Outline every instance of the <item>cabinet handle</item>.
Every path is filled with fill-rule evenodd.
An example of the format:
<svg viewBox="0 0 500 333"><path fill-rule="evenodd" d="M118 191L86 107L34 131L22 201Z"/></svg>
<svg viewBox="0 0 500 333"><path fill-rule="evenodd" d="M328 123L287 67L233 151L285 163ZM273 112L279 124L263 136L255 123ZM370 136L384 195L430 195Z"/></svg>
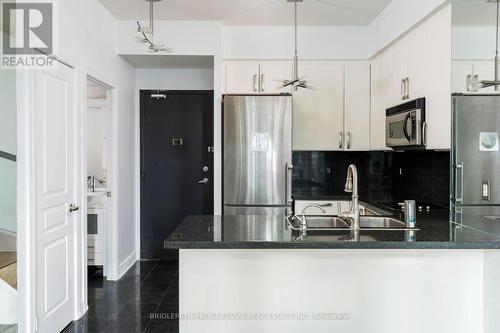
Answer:
<svg viewBox="0 0 500 333"><path fill-rule="evenodd" d="M352 138L351 132L347 132L347 149L351 149L351 138L352 140L351 136Z"/></svg>
<svg viewBox="0 0 500 333"><path fill-rule="evenodd" d="M410 78L407 77L406 80L406 99L410 99Z"/></svg>
<svg viewBox="0 0 500 333"><path fill-rule="evenodd" d="M466 86L467 92L471 92L472 90L472 74L468 74L470 75L467 75L466 82Z"/></svg>
<svg viewBox="0 0 500 333"><path fill-rule="evenodd" d="M253 77L253 91L256 92L257 92L257 74L254 74Z"/></svg>
<svg viewBox="0 0 500 333"><path fill-rule="evenodd" d="M264 90L264 74L261 74L260 79L260 91L263 92L264 92L265 88Z"/></svg>
<svg viewBox="0 0 500 333"><path fill-rule="evenodd" d="M427 146L427 124L425 121L422 126L422 142L424 146Z"/></svg>
<svg viewBox="0 0 500 333"><path fill-rule="evenodd" d="M343 149L343 132L339 132L339 149Z"/></svg>
<svg viewBox="0 0 500 333"><path fill-rule="evenodd" d="M405 79L402 79L401 82L401 100L404 100L405 98Z"/></svg>

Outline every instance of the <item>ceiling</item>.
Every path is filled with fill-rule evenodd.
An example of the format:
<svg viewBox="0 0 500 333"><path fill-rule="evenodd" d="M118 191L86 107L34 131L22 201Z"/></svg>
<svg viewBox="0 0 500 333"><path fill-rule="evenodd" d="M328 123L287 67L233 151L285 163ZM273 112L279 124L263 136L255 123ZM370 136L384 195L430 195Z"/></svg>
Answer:
<svg viewBox="0 0 500 333"><path fill-rule="evenodd" d="M453 26L492 26L496 25L496 3L492 2L488 2L485 0L452 0L452 16Z"/></svg>
<svg viewBox="0 0 500 333"><path fill-rule="evenodd" d="M163 0L155 3L155 19L164 20L213 20L222 21L224 25L271 26L282 26L293 25L293 4L283 0ZM392 0L305 0L298 4L299 13L298 17L299 25L320 26L362 26L370 24L375 17L389 4ZM100 0L118 20L148 20L149 3L144 0Z"/></svg>
<svg viewBox="0 0 500 333"><path fill-rule="evenodd" d="M153 55L120 55L124 58L132 65L136 68L188 68L209 69L213 69L213 56L175 55L155 54Z"/></svg>

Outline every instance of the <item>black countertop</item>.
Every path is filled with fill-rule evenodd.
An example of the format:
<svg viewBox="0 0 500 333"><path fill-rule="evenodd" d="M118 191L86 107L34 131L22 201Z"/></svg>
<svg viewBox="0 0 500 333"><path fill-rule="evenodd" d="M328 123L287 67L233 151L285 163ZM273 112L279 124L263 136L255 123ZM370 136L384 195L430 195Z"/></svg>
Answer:
<svg viewBox="0 0 500 333"><path fill-rule="evenodd" d="M436 209L429 212L417 212L417 225L418 231L379 231L361 230L357 236L351 230L340 230L324 232L309 232L305 235L300 235L300 232L293 231L288 227L284 216L267 216L263 215L241 216L187 216L184 220L167 238L164 242L164 248L169 249L338 249L348 248L359 249L500 249L500 237L487 234L462 226L449 223L449 211L445 209ZM395 212L393 216L400 219L399 212Z"/></svg>

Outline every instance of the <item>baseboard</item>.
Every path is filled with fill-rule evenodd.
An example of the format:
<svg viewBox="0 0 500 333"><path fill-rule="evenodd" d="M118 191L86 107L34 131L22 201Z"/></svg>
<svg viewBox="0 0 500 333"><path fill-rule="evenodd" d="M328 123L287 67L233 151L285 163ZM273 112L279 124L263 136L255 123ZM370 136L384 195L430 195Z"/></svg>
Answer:
<svg viewBox="0 0 500 333"><path fill-rule="evenodd" d="M117 280L121 279L122 276L135 264L137 256L136 252L134 251L124 260L120 263L119 268L119 270Z"/></svg>

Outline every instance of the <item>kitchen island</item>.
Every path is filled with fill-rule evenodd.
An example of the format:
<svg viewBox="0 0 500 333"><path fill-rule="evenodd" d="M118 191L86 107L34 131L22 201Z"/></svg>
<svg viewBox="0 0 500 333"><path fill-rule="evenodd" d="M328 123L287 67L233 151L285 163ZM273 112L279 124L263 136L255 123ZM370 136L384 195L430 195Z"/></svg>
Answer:
<svg viewBox="0 0 500 333"><path fill-rule="evenodd" d="M405 231L364 231L353 241L349 230L314 232L301 235L289 228L283 216L189 216L165 239L164 248L180 249L179 292L180 332L375 332L469 332L500 332L499 306L500 290L497 282L500 278L500 239L465 227L448 223L448 210L417 214L417 233L409 238Z"/></svg>

